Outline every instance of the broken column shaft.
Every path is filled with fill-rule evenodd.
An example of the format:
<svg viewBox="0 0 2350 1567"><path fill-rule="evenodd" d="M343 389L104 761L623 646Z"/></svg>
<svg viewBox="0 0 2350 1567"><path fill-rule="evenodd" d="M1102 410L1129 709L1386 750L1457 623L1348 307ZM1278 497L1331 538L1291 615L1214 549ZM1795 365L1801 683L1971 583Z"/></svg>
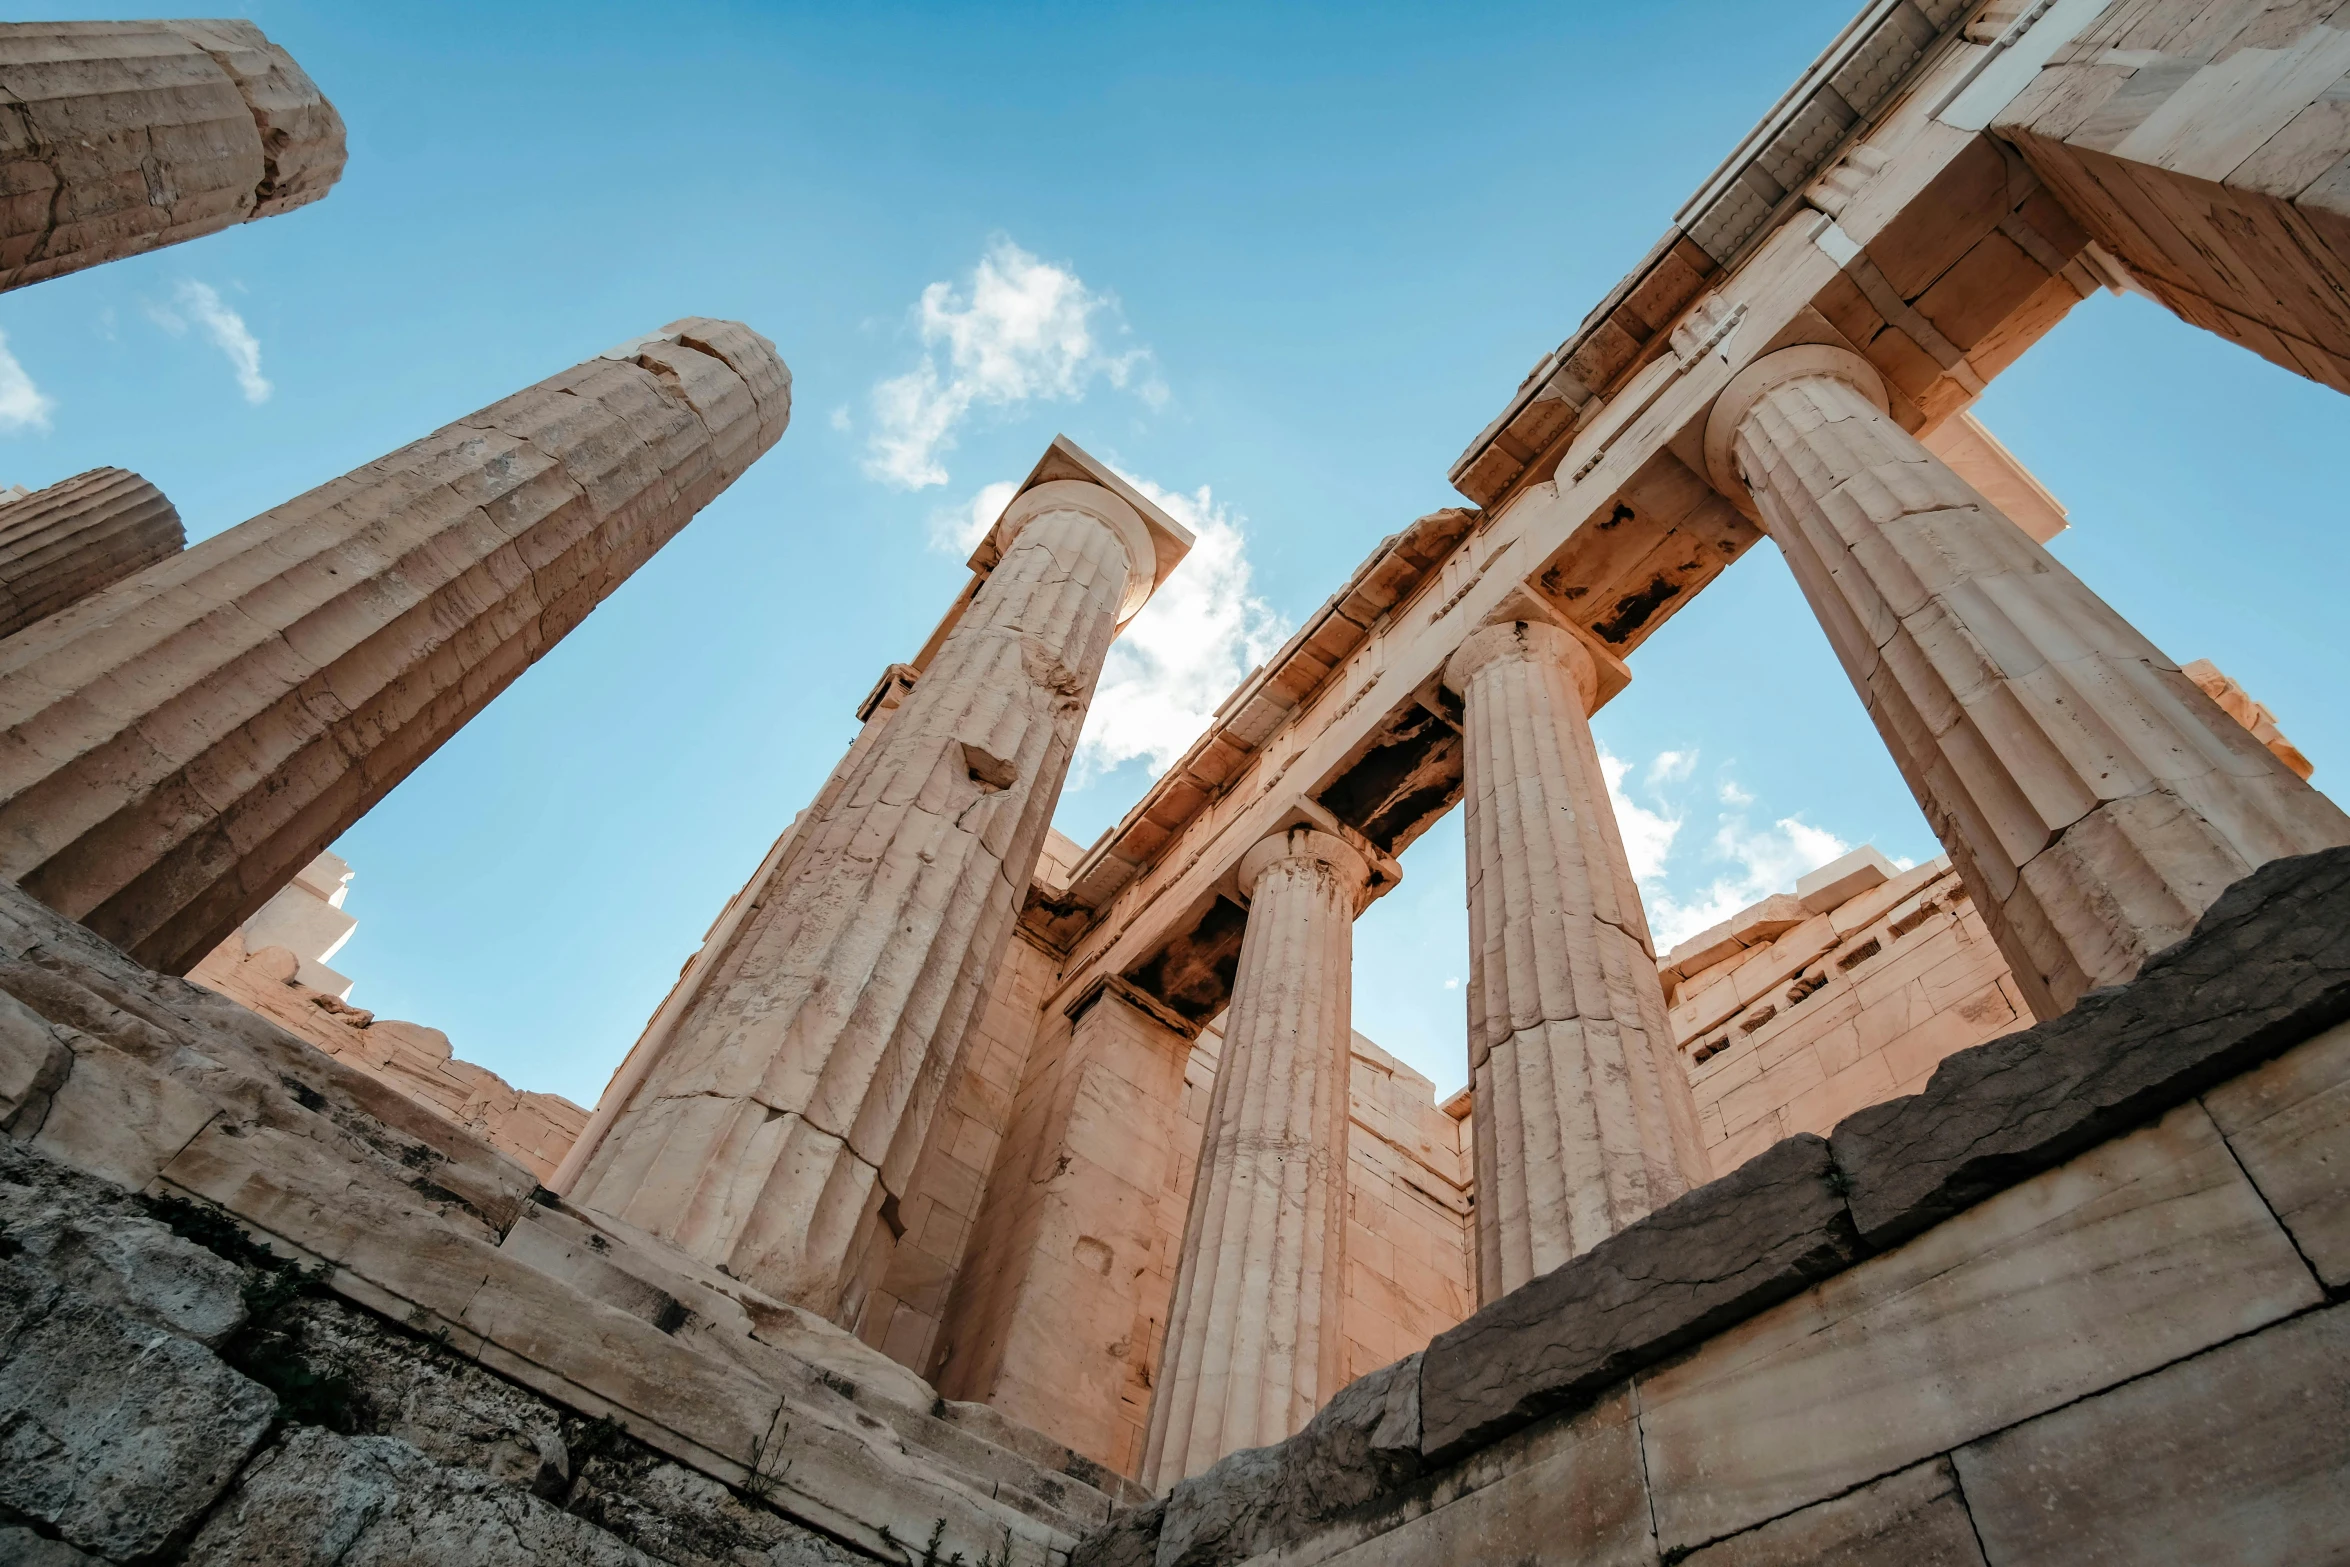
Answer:
<svg viewBox="0 0 2350 1567"><path fill-rule="evenodd" d="M44 489L0 503L0 638L10 636L39 620L184 548L184 530L175 508L152 484L135 474L116 468L100 468L76 475Z"/></svg>
<svg viewBox="0 0 2350 1567"><path fill-rule="evenodd" d="M559 639L779 437L789 417L789 374L766 340L736 323L692 319L577 366L111 586L0 644L0 872L159 970L185 972Z"/></svg>
<svg viewBox="0 0 2350 1567"><path fill-rule="evenodd" d="M0 25L0 232L0 289L14 288L291 210L323 197L343 170L346 143L341 118L292 58L241 19L117 22L27 22Z"/></svg>

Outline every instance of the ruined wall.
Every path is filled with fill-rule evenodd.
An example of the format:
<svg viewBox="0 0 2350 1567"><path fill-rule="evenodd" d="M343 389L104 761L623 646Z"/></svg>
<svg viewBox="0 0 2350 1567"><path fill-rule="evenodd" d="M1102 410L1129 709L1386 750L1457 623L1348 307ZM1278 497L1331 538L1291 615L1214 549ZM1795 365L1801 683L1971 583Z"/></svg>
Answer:
<svg viewBox="0 0 2350 1567"><path fill-rule="evenodd" d="M1719 936L1700 935L1665 960L1675 1037L1695 1095L1712 1172L1718 1178L1789 1134L1822 1133L1859 1108L1919 1090L1948 1054L2027 1025L2032 1018L1957 872L1938 858L1815 913L1788 897L1771 898L1716 928L1748 933L1753 943L1676 979L1674 958Z"/></svg>
<svg viewBox="0 0 2350 1567"><path fill-rule="evenodd" d="M1350 1380L1423 1348L1435 1334L1467 1317L1476 1300L1471 1191L1473 1164L1466 1095L1438 1106L1429 1081L1358 1033L1354 1033L1350 1107L1345 1376Z"/></svg>
<svg viewBox="0 0 2350 1567"><path fill-rule="evenodd" d="M2350 849L2277 860L2226 891L2187 938L2060 1018L1949 1056L1921 1094L1850 1115L1828 1137L1794 1136L1488 1307L1411 1357L1345 1388L1297 1438L1227 1460L1080 1545L1071 1567L1549 1561L1723 1567L1805 1562L1992 1567L2048 1562L2296 1563L2340 1558L2350 1527L2350 1192L2339 1179L2350 1131Z"/></svg>

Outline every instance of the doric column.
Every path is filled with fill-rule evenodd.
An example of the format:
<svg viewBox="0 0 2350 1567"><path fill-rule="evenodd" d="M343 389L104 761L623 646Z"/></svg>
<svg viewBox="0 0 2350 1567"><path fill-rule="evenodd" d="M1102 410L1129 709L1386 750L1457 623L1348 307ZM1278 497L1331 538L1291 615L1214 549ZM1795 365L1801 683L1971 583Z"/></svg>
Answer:
<svg viewBox="0 0 2350 1567"><path fill-rule="evenodd" d="M586 1125L545 1184L555 1193L569 1195L637 1090L666 1051L681 1020L707 982L711 968L732 945L736 932L781 882L786 862L812 812L820 814L858 769L919 676L905 664L892 664L858 709L862 728L810 807L799 812L776 839L753 874L723 908L633 1046L609 1081Z"/></svg>
<svg viewBox="0 0 2350 1567"><path fill-rule="evenodd" d="M1877 372L1846 350L1808 345L1770 355L1732 379L1709 418L1705 448L1716 485L1753 506L1784 554L1919 803L1962 874L2035 1012L2045 1018L2065 1011L2087 990L2129 980L2148 956L2182 937L2224 888L2267 860L2350 842L2350 821L2226 715L2158 649L1889 417Z"/></svg>
<svg viewBox="0 0 2350 1567"><path fill-rule="evenodd" d="M585 362L120 581L0 642L0 873L156 969L184 973L582 619L779 437L789 418L789 374L770 343L738 323L689 318Z"/></svg>
<svg viewBox="0 0 2350 1567"><path fill-rule="evenodd" d="M1677 1064L1649 933L1606 788L1588 718L1599 690L1595 661L1575 635L1554 625L1523 620L1484 627L1468 637L1446 666L1445 681L1464 701L1471 976L1467 1009L1475 1136L1479 1296L1489 1302L1575 1256L1707 1178L1703 1143L1685 1074Z"/></svg>
<svg viewBox="0 0 2350 1567"><path fill-rule="evenodd" d="M1154 582L1154 537L1134 507L1100 484L1058 478L1021 493L997 529L1004 552L892 717L803 822L796 843L685 1009L665 1049L630 1095L573 1189L572 1199L662 1237L759 1288L826 1315L849 1321L876 1267L960 1040L1010 935L1115 627L1146 598Z"/></svg>
<svg viewBox="0 0 2350 1567"><path fill-rule="evenodd" d="M1249 911L1193 1193L1152 1416L1144 1479L1161 1493L1235 1450L1280 1441L1298 1430L1340 1384L1351 1025L1351 927L1371 880L1367 859L1333 834L1297 826L1252 847L1238 868Z"/></svg>
<svg viewBox="0 0 2350 1567"><path fill-rule="evenodd" d="M7 636L183 548L185 532L175 508L150 482L118 467L83 472L44 489L0 502L0 637Z"/></svg>
<svg viewBox="0 0 2350 1567"><path fill-rule="evenodd" d="M13 288L291 210L325 196L346 160L344 126L337 112L295 62L247 20L154 20L117 22L23 22L0 25L0 144L0 289Z"/></svg>

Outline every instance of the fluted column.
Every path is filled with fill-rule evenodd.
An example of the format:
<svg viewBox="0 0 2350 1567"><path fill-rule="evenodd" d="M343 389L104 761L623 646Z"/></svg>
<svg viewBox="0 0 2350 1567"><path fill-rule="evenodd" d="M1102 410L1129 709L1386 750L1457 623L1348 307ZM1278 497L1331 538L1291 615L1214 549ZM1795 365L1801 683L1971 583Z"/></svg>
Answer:
<svg viewBox="0 0 2350 1567"><path fill-rule="evenodd" d="M1154 1403L1145 1466L1145 1482L1162 1492L1234 1450L1273 1443L1293 1434L1340 1385L1351 1023L1351 928L1369 881L1368 861L1337 836L1299 826L1267 839L1246 854L1238 872L1250 906L1198 1168Z"/></svg>
<svg viewBox="0 0 2350 1567"><path fill-rule="evenodd" d="M247 20L225 19L0 23L0 207L0 290L10 289L295 209L324 196L344 169L346 137L341 117L294 61Z"/></svg>
<svg viewBox="0 0 2350 1567"><path fill-rule="evenodd" d="M846 1321L869 1283L964 1030L1011 932L1111 638L1153 583L1153 543L1140 516L1120 498L1094 483L1056 479L1021 494L1006 517L1007 550L878 737L821 796L754 913L743 921L574 1186L573 1199L658 1235L766 1291Z"/></svg>
<svg viewBox="0 0 2350 1567"><path fill-rule="evenodd" d="M739 323L689 318L588 360L81 599L0 643L0 874L158 970L186 972L570 630L780 437L790 417L790 374L769 342Z"/></svg>
<svg viewBox="0 0 2350 1567"><path fill-rule="evenodd" d="M1752 505L1781 549L1924 812L1959 869L2036 1013L2061 1014L2088 990L2127 981L2153 953L2181 938L2225 887L2271 859L2350 842L2350 818L2253 739L2140 633L1889 417L1882 383L1868 363L1841 349L1802 346L1766 357L1731 381L1708 421L1706 452L1717 486Z"/></svg>
<svg viewBox="0 0 2350 1567"><path fill-rule="evenodd" d="M184 548L184 529L175 508L152 484L136 474L117 468L100 468L78 474L35 492L0 502L0 639L144 568Z"/></svg>
<svg viewBox="0 0 2350 1567"><path fill-rule="evenodd" d="M1475 1137L1479 1296L1489 1302L1575 1256L1706 1178L1706 1161L1688 1080L1676 1061L1648 928L1609 801L1588 716L1597 698L1598 669L1582 642L1563 629L1537 621L1483 627L1468 638L1448 663L1444 679L1464 702L1470 936L1469 1041Z"/></svg>

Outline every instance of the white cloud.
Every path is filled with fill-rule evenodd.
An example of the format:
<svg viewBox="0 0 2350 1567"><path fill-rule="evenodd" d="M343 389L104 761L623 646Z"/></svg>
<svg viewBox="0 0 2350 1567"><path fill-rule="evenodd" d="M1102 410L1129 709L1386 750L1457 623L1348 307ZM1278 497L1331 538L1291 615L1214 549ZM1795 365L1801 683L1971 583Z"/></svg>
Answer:
<svg viewBox="0 0 2350 1567"><path fill-rule="evenodd" d="M1017 481L1005 480L986 484L968 501L958 506L940 508L931 515L931 543L934 548L959 556L966 556L975 548L1001 515L1018 488Z"/></svg>
<svg viewBox="0 0 2350 1567"><path fill-rule="evenodd" d="M1660 875L1682 825L1681 818L1643 807L1624 794L1622 785L1630 770L1630 764L1601 749L1600 758L1608 796L1614 810L1630 867L1636 880L1646 883ZM1654 764L1650 770L1652 787L1659 773ZM1664 753L1669 757L1681 753Z"/></svg>
<svg viewBox="0 0 2350 1567"><path fill-rule="evenodd" d="M915 310L925 357L911 372L877 383L871 397L876 422L863 466L871 477L909 490L945 484L950 476L941 458L956 445L956 430L975 407L1013 408L1030 400L1079 400L1097 377L1123 388L1133 382L1147 406L1158 407L1166 397L1165 387L1149 372L1150 350L1139 347L1118 355L1104 351L1101 330L1123 330L1115 297L1089 289L1073 271L1042 261L1001 235L991 242L961 294L943 280L926 287Z"/></svg>
<svg viewBox="0 0 2350 1567"><path fill-rule="evenodd" d="M1461 982L1458 977L1449 977L1444 980L1442 988L1448 991L1457 990L1460 986Z"/></svg>
<svg viewBox="0 0 2350 1567"><path fill-rule="evenodd" d="M40 390L27 371L7 348L5 335L0 333L0 433L14 434L27 430L48 431L55 401Z"/></svg>
<svg viewBox="0 0 2350 1567"><path fill-rule="evenodd" d="M852 428L853 419L848 407L844 405L833 408L829 419L832 428L837 431L846 432Z"/></svg>
<svg viewBox="0 0 2350 1567"><path fill-rule="evenodd" d="M194 280L181 280L174 293L178 304L229 361L246 402L257 405L270 399L273 386L261 373L259 344L239 312L227 304L213 287ZM171 307L148 301L143 308L151 321L176 337L185 334L190 322Z"/></svg>
<svg viewBox="0 0 2350 1567"><path fill-rule="evenodd" d="M1144 478L1121 475L1195 534L1193 549L1111 648L1078 748L1079 768L1104 770L1136 758L1148 758L1155 773L1166 769L1206 729L1215 709L1241 680L1280 647L1292 628L1252 592L1244 533L1245 518L1215 501L1207 485L1187 495L1166 490ZM975 505L971 522L982 529L1003 506L1000 498L982 523Z"/></svg>
<svg viewBox="0 0 2350 1567"><path fill-rule="evenodd" d="M1603 750L1601 759L1610 798L1660 953L1774 893L1788 893L1803 875L1848 852L1853 846L1838 835L1789 814L1758 828L1749 818L1757 798L1727 775L1711 791L1719 805L1713 833L1697 846L1679 842L1685 812L1669 803L1658 791L1694 778L1695 751L1664 751L1639 771L1653 807L1629 798L1624 788L1635 767Z"/></svg>

